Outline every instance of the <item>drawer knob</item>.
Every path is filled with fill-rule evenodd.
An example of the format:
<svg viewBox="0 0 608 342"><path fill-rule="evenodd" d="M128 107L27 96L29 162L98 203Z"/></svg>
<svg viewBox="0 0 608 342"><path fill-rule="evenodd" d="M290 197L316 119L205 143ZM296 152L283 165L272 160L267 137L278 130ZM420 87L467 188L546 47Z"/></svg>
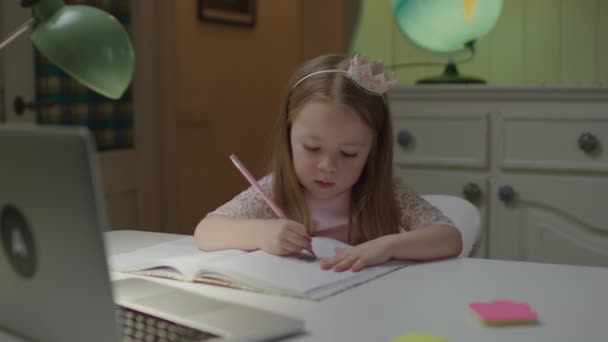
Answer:
<svg viewBox="0 0 608 342"><path fill-rule="evenodd" d="M466 184L463 189L463 193L466 199L470 202L476 202L480 200L482 195L482 192L480 186L475 183L470 182Z"/></svg>
<svg viewBox="0 0 608 342"><path fill-rule="evenodd" d="M516 195L515 191L512 186L507 185L503 185L505 186L500 187L498 192L498 196L501 201L507 204L513 202L513 199L514 201Z"/></svg>
<svg viewBox="0 0 608 342"><path fill-rule="evenodd" d="M403 147L407 147L412 143L413 139L413 137L411 133L407 130L400 130L397 135L397 140L399 145Z"/></svg>
<svg viewBox="0 0 608 342"><path fill-rule="evenodd" d="M594 152L597 148L599 144L599 141L596 136L589 132L584 132L586 133L581 134L578 139L578 147L586 153L590 153Z"/></svg>

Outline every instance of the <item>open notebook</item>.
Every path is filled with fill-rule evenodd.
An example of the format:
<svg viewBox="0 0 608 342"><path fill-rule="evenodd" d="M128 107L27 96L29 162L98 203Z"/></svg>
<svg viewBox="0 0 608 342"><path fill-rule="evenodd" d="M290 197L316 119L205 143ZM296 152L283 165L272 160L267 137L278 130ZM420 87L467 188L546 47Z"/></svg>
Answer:
<svg viewBox="0 0 608 342"><path fill-rule="evenodd" d="M314 300L320 300L337 293L408 265L407 262L393 260L385 264L367 268L359 272L335 272L331 270L322 270L319 265L320 259L335 256L335 248L349 246L343 242L323 237L312 238L312 246L319 259L313 259L303 254L292 256L275 256L260 250L249 252L238 250L228 250L209 252L200 251L195 244L194 238L189 236L131 252L113 256L110 260L110 266L114 271L169 278L185 281L200 282L266 293L304 298Z"/></svg>

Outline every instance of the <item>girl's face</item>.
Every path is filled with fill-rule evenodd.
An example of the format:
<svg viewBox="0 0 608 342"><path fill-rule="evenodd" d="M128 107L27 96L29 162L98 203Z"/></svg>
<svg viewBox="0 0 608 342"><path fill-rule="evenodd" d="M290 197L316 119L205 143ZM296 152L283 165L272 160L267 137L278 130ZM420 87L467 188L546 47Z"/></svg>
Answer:
<svg viewBox="0 0 608 342"><path fill-rule="evenodd" d="M292 124L290 140L293 154L293 164L299 183L317 199L330 198L351 188L357 181L365 165L372 146L373 132L358 116L351 108L341 104L337 104L318 102L313 102L305 105L296 116Z"/></svg>

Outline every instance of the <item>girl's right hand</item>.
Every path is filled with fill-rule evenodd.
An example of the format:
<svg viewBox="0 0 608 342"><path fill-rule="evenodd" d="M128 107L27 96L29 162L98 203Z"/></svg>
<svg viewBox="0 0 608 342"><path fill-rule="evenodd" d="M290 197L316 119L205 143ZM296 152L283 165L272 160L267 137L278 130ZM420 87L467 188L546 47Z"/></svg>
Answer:
<svg viewBox="0 0 608 342"><path fill-rule="evenodd" d="M276 255L286 255L300 252L304 249L312 249L311 238L303 225L294 221L283 219L268 220L258 237L258 247L268 253Z"/></svg>

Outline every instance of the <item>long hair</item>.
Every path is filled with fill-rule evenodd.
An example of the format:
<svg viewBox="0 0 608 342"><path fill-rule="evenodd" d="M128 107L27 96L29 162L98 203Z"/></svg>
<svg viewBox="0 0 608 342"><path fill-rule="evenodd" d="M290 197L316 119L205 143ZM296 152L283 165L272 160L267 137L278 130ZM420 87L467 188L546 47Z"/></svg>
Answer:
<svg viewBox="0 0 608 342"><path fill-rule="evenodd" d="M349 242L356 244L374 239L381 236L398 232L398 213L394 196L394 187L392 175L393 135L391 118L385 98L369 93L341 72L333 72L317 74L303 80L293 89L294 84L303 77L315 71L334 69L347 70L349 58L339 55L324 55L308 61L297 70L289 83L281 108L276 127L270 169L273 175L273 184L272 193L279 206L283 208L290 219L301 223L310 230L312 226L310 215L305 201L302 187L297 178L293 165L293 158L290 140L292 124L302 108L307 104L317 102L345 105L352 109L373 132L373 143L367 162L359 178L352 188L350 222L355 221L359 228L359 240Z"/></svg>

